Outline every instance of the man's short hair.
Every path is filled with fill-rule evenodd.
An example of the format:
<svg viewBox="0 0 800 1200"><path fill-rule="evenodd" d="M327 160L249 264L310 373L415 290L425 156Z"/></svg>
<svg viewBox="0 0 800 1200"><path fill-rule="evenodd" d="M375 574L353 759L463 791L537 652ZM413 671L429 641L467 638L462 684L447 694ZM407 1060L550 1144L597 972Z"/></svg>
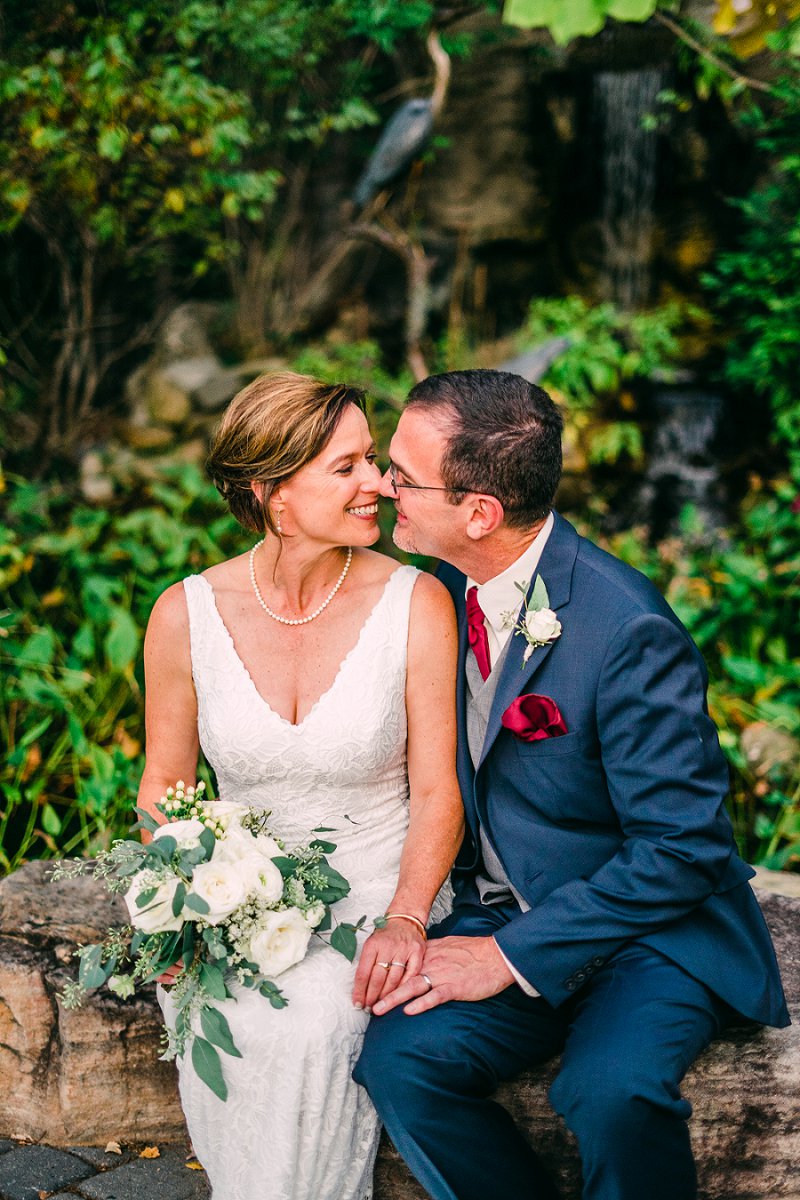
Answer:
<svg viewBox="0 0 800 1200"><path fill-rule="evenodd" d="M407 408L425 409L441 418L449 437L441 465L441 474L452 503L460 503L464 490L490 494L503 504L507 525L523 529L546 517L552 505L562 470L561 436L564 422L561 413L547 392L518 375L492 370L474 369L431 376L416 385L409 394Z"/></svg>

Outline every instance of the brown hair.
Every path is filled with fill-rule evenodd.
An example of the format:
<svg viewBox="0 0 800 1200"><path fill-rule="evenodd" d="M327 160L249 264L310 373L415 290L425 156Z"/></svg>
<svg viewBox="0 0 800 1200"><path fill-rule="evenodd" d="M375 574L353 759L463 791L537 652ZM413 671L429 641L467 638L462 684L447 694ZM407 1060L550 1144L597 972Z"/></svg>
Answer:
<svg viewBox="0 0 800 1200"><path fill-rule="evenodd" d="M273 491L321 453L329 441L348 405L353 403L363 411L365 399L362 390L342 384L327 384L309 376L286 372L260 376L237 394L231 402L213 439L207 464L210 476L235 518L249 531L278 533L269 506ZM263 491L260 500L249 485L254 482L262 483Z"/></svg>

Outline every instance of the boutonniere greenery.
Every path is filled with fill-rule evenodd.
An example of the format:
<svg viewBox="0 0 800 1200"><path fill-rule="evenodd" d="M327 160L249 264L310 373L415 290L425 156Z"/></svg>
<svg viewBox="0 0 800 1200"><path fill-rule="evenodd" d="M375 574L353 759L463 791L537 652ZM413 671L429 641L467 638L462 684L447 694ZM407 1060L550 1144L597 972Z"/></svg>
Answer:
<svg viewBox="0 0 800 1200"><path fill-rule="evenodd" d="M510 611L503 614L503 627L513 629L515 635L522 635L528 643L523 656L522 667L526 664L534 649L548 644L559 637L563 627L550 606L548 593L542 577L537 575L530 597L527 594L528 588L526 583L515 582L515 587L522 593L524 604L523 612Z"/></svg>

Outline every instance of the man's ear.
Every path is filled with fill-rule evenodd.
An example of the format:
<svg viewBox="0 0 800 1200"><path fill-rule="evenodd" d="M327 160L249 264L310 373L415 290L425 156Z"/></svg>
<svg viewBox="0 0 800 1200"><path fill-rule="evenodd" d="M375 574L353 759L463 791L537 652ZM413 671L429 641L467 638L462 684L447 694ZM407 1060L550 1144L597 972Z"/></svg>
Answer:
<svg viewBox="0 0 800 1200"><path fill-rule="evenodd" d="M500 501L491 495L483 494L475 494L468 497L465 502L469 506L469 513L465 531L470 539L477 541L494 532L502 523L504 519L504 510Z"/></svg>

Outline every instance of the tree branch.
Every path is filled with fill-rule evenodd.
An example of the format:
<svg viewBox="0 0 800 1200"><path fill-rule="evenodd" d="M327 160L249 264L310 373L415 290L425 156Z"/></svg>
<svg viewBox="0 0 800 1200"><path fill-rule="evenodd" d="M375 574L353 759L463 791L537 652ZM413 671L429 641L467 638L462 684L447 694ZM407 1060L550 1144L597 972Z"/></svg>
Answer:
<svg viewBox="0 0 800 1200"><path fill-rule="evenodd" d="M765 82L742 74L693 36L678 22L664 12L656 11L652 16L699 55L711 63L736 82L752 89L771 94L773 89Z"/></svg>

